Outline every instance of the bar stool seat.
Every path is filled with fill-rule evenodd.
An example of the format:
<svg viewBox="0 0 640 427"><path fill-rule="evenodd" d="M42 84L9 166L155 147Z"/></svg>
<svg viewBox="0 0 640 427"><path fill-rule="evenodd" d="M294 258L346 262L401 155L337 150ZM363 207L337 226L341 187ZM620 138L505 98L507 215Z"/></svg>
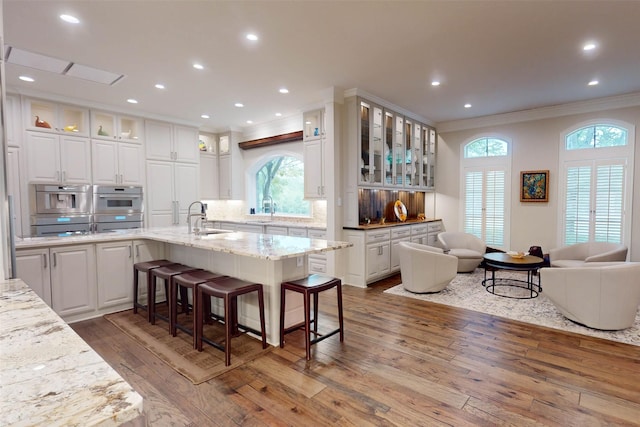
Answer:
<svg viewBox="0 0 640 427"><path fill-rule="evenodd" d="M134 272L133 270L134 277L133 284L134 288L133 291L134 296L133 307L133 313L137 314L139 307L147 311L147 318L149 322L151 321L150 312L148 306L151 283L151 276L149 273L150 270L164 266L175 264L174 262L164 259L154 260L144 262L140 262L133 265ZM139 273L145 273L147 276L147 305L140 304L138 301L138 293L139 285L138 280Z"/></svg>
<svg viewBox="0 0 640 427"><path fill-rule="evenodd" d="M183 289L192 289L192 304L194 311L197 304L197 285L217 278L228 277L205 270L196 270L173 276L169 286L170 332L175 338L178 329L190 334L193 336L193 348L196 349L196 315L193 316L192 328L190 330L177 322L177 296L178 288ZM188 313L188 304L182 304L182 313ZM186 301L186 294L181 293L181 297Z"/></svg>
<svg viewBox="0 0 640 427"><path fill-rule="evenodd" d="M312 274L305 278L293 281L289 281L281 283L280 328L280 347L284 348L284 336L289 333L299 329L304 330L305 336L306 361L311 359L311 346L325 339L338 333L340 334L340 342L344 342L343 308L342 310L342 288L340 279L317 274ZM318 333L318 293L337 287L337 296L339 327L333 331L323 334ZM287 290L303 294L304 306L304 321L298 324L285 328L285 314L286 310L285 303ZM313 319L311 319L310 308L310 298L313 294L314 306L313 305L314 314ZM313 330L311 330L311 323L313 323ZM312 333L316 338L311 338Z"/></svg>
<svg viewBox="0 0 640 427"><path fill-rule="evenodd" d="M262 284L254 283L231 277L223 277L225 278L216 279L197 285L197 302L195 315L197 319L196 328L196 336L197 350L202 351L202 345L203 341L225 352L225 366L229 366L231 362L231 348L230 343L232 336L236 335L239 328L246 332L251 332L257 335L261 335L263 349L267 348L266 336L264 306L263 288ZM214 297L222 299L224 303L225 327L225 342L224 346L209 340L203 336L203 326L205 318L205 300L210 299L206 297ZM257 331L251 328L238 323L237 306L237 297L252 292L257 292L258 296L260 323L261 330Z"/></svg>
<svg viewBox="0 0 640 427"><path fill-rule="evenodd" d="M167 290L167 303L169 307L169 311L171 311L169 285L173 277L177 275L193 271L200 269L177 263L172 264L160 267L150 270L149 274L151 277L150 292L150 296L148 301L150 321L151 324L155 324L156 317L169 322L170 316L170 312L168 317L157 314L155 308L156 302L155 304L156 279L160 279L164 281L165 290ZM185 288L185 294L181 296L181 304L183 307L187 302Z"/></svg>

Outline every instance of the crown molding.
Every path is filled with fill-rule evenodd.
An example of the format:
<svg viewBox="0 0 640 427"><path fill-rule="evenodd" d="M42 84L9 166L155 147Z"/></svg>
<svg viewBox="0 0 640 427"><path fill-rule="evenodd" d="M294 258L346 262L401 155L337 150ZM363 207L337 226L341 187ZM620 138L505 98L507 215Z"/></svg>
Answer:
<svg viewBox="0 0 640 427"><path fill-rule="evenodd" d="M436 126L438 133L442 133L480 128L485 127L552 118L563 116L608 110L622 108L640 106L640 92L635 92L616 96L599 98L571 103L550 106L501 114L437 123Z"/></svg>
<svg viewBox="0 0 640 427"><path fill-rule="evenodd" d="M355 88L344 90L344 98L356 96L362 97L369 101L394 111L396 113L401 114L407 117L425 124L431 126L435 127L435 123L431 120L427 119L412 112L367 92L361 89Z"/></svg>

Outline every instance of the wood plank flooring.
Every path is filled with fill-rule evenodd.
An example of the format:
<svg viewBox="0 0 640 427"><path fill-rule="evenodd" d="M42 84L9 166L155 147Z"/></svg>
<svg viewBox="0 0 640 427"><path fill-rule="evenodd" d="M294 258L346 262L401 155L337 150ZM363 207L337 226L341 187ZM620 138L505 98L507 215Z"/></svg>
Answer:
<svg viewBox="0 0 640 427"><path fill-rule="evenodd" d="M264 356L205 383L195 386L102 318L76 323L71 326L143 396L148 426L327 426L473 426L492 425L532 426L536 425L567 426L640 425L640 347L543 328L456 308L382 293L386 289L400 282L400 276L394 276L364 289L344 286L345 341L341 344L337 335L312 347L313 359L306 363L302 333L289 334L284 349L278 348ZM320 329L336 327L335 294L328 291L320 296Z"/></svg>

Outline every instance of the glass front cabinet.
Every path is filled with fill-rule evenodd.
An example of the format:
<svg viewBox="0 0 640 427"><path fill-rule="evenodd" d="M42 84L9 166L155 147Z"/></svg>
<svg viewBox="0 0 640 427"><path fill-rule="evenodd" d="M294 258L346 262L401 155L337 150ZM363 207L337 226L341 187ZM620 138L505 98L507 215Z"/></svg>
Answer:
<svg viewBox="0 0 640 427"><path fill-rule="evenodd" d="M436 135L435 129L409 118L363 99L358 99L358 125L357 135L359 146L359 174L358 185L364 187L380 187L394 189L417 190L434 190Z"/></svg>

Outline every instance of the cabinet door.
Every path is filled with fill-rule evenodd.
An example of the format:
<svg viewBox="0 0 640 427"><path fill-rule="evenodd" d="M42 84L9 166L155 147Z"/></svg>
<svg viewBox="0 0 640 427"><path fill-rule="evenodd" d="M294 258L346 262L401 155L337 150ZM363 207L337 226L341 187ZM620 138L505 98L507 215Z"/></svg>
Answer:
<svg viewBox="0 0 640 427"><path fill-rule="evenodd" d="M20 99L16 96L7 95L6 100L6 131L7 145L12 146L20 146L21 144L22 127L21 123L20 106Z"/></svg>
<svg viewBox="0 0 640 427"><path fill-rule="evenodd" d="M186 225L187 215L189 205L193 202L199 200L200 191L199 190L199 170L198 165L185 163L175 163L174 168L174 178L175 200L177 204L178 215L177 222L182 225Z"/></svg>
<svg viewBox="0 0 640 427"><path fill-rule="evenodd" d="M125 185L144 185L144 163L143 159L142 146L138 144L123 143L119 143L118 148L118 169L119 175L118 184Z"/></svg>
<svg viewBox="0 0 640 427"><path fill-rule="evenodd" d="M318 140L324 136L323 115L323 110L312 110L314 111L304 112L303 115L303 141L308 142L306 141Z"/></svg>
<svg viewBox="0 0 640 427"><path fill-rule="evenodd" d="M119 176L118 170L117 143L110 141L103 141L93 140L92 164L93 184L117 184Z"/></svg>
<svg viewBox="0 0 640 427"><path fill-rule="evenodd" d="M172 126L168 123L147 120L145 123L145 137L146 155L147 159L168 160L173 160L172 133Z"/></svg>
<svg viewBox="0 0 640 427"><path fill-rule="evenodd" d="M30 249L28 250L18 250L16 253L16 276L24 281L47 305L51 306L51 289L50 276L49 253L49 249Z"/></svg>
<svg viewBox="0 0 640 427"><path fill-rule="evenodd" d="M147 224L148 227L157 227L174 225L176 213L173 186L173 162L152 161L148 161L146 171L148 184L146 194L146 201L149 214Z"/></svg>
<svg viewBox="0 0 640 427"><path fill-rule="evenodd" d="M199 147L198 149L199 137L198 131L196 128L192 128L180 126L174 126L173 141L175 155L174 160L182 162L197 163L199 162Z"/></svg>
<svg viewBox="0 0 640 427"><path fill-rule="evenodd" d="M231 155L224 155L219 157L219 199L231 199L232 195L232 191L231 162Z"/></svg>
<svg viewBox="0 0 640 427"><path fill-rule="evenodd" d="M125 242L119 242L96 244L97 285L98 291L98 308L114 306L133 302L133 247L131 242L127 241Z"/></svg>
<svg viewBox="0 0 640 427"><path fill-rule="evenodd" d="M368 280L385 274L390 272L390 243L383 243L381 244L367 245L367 265L366 280Z"/></svg>
<svg viewBox="0 0 640 427"><path fill-rule="evenodd" d="M51 278L52 308L62 317L96 310L96 273L94 245L79 245L74 246L55 248L50 249L51 259Z"/></svg>
<svg viewBox="0 0 640 427"><path fill-rule="evenodd" d="M91 149L89 139L85 138L70 137L66 136L60 136L60 160L61 166L62 182L66 183L91 184Z"/></svg>
<svg viewBox="0 0 640 427"><path fill-rule="evenodd" d="M309 142L305 142L303 147L304 155L304 197L307 199L315 199L324 198L323 153L323 140L316 140Z"/></svg>
<svg viewBox="0 0 640 427"><path fill-rule="evenodd" d="M400 258L398 252L399 244L403 241L407 242L411 240L411 237L405 238L392 240L391 244L390 263L390 267L391 271L396 271L400 269Z"/></svg>
<svg viewBox="0 0 640 427"><path fill-rule="evenodd" d="M218 164L217 156L213 154L201 153L200 156L200 189L201 187L200 196L201 199L219 199Z"/></svg>
<svg viewBox="0 0 640 427"><path fill-rule="evenodd" d="M57 183L62 181L60 170L60 146L58 136L51 134L31 132L27 132L26 137L28 161L28 176L29 182L42 182Z"/></svg>

